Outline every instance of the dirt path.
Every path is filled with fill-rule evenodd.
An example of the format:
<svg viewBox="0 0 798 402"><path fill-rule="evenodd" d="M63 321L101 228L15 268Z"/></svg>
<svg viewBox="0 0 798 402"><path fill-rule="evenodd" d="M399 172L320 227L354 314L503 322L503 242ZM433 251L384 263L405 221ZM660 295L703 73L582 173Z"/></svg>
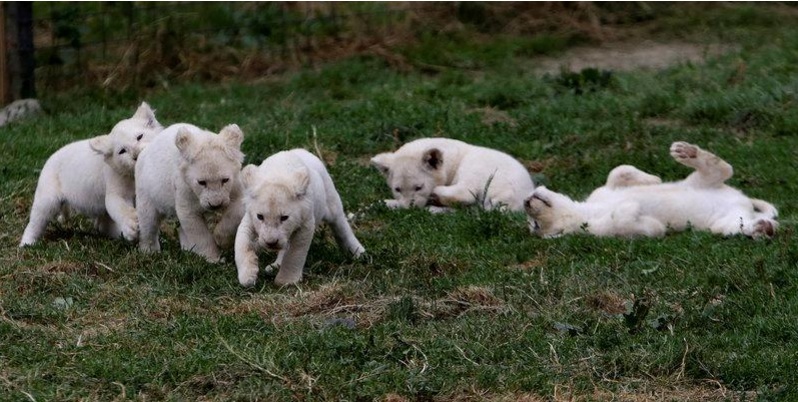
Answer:
<svg viewBox="0 0 798 402"><path fill-rule="evenodd" d="M736 50L737 46L717 44L702 45L687 43L663 43L651 41L637 42L613 43L595 47L576 47L567 51L559 57L543 57L535 60L537 65L536 69L541 73L557 73L563 68L577 72L589 67L601 69L619 71L630 70L639 68L660 69L676 64L688 62L701 63L707 58L716 56Z"/></svg>

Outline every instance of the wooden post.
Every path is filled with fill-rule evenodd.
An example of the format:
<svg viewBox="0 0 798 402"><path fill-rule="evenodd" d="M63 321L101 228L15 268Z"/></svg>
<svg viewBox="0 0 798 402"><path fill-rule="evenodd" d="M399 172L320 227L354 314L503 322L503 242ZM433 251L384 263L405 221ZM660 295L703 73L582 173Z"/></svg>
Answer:
<svg viewBox="0 0 798 402"><path fill-rule="evenodd" d="M14 2L17 7L16 13L17 17L16 24L16 50L19 60L19 94L13 94L19 98L36 98L35 83L35 52L33 38L33 10L31 1Z"/></svg>
<svg viewBox="0 0 798 402"><path fill-rule="evenodd" d="M7 43L8 37L6 31L6 14L5 10L6 6L6 2L0 2L0 106L4 106L12 101L11 97L8 62L7 55Z"/></svg>
<svg viewBox="0 0 798 402"><path fill-rule="evenodd" d="M34 48L32 34L32 2L2 2L3 8L4 41L5 52L4 52L7 89L10 97L9 101L19 99L35 97L34 75L35 71Z"/></svg>

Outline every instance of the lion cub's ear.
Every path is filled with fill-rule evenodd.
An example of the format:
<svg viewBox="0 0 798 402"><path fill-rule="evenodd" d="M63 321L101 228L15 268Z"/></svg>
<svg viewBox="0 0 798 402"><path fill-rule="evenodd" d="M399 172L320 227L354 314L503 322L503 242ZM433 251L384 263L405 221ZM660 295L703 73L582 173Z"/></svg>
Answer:
<svg viewBox="0 0 798 402"><path fill-rule="evenodd" d="M297 199L302 199L306 195L309 185L310 178L309 173L306 169L302 169L297 171L293 175L292 181L294 184L294 188L295 194Z"/></svg>
<svg viewBox="0 0 798 402"><path fill-rule="evenodd" d="M370 162L372 166L376 167L382 174L387 176L390 170L394 157L393 153L381 153L371 158Z"/></svg>
<svg viewBox="0 0 798 402"><path fill-rule="evenodd" d="M194 149L196 146L196 139L193 138L191 131L184 127L179 128L175 138L175 145L178 149L182 157L187 160L192 160L194 153Z"/></svg>
<svg viewBox="0 0 798 402"><path fill-rule="evenodd" d="M440 150L436 148L431 148L433 149L428 150L423 154L422 159L423 165L428 169L433 170L437 170L441 166L443 162L443 158L442 154Z"/></svg>
<svg viewBox="0 0 798 402"><path fill-rule="evenodd" d="M237 124L230 124L222 129L219 134L227 146L228 146L239 150L244 138L244 134L240 128Z"/></svg>
<svg viewBox="0 0 798 402"><path fill-rule="evenodd" d="M240 177L241 182L245 190L249 191L254 184L256 178L258 166L251 164L246 166L241 170Z"/></svg>
<svg viewBox="0 0 798 402"><path fill-rule="evenodd" d="M146 126L150 128L153 128L160 125L156 120L154 112L151 108L146 102L142 102L142 103L132 117L144 121Z"/></svg>
<svg viewBox="0 0 798 402"><path fill-rule="evenodd" d="M89 142L89 145L93 151L104 156L107 156L113 153L113 148L110 139L108 135L103 135L92 138Z"/></svg>

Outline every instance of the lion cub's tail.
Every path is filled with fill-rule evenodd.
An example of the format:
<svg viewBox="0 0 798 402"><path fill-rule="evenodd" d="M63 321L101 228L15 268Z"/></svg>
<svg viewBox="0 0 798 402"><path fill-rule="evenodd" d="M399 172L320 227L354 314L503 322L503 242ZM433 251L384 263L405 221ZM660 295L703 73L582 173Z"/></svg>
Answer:
<svg viewBox="0 0 798 402"><path fill-rule="evenodd" d="M776 218L778 215L777 209L771 204L763 200L757 199L751 199L754 210L759 213L766 215L771 218Z"/></svg>

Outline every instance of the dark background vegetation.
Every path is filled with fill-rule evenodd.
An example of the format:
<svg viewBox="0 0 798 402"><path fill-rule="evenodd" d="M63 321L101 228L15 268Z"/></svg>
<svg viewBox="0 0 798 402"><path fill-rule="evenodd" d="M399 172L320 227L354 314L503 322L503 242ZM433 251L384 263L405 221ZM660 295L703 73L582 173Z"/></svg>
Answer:
<svg viewBox="0 0 798 402"><path fill-rule="evenodd" d="M655 30L652 21L690 17L691 10L711 8L705 5L689 5L689 9L646 2L619 3L581 2L577 3L391 2L334 3L330 2L157 2L96 2L92 3L36 2L33 6L38 88L44 95L83 86L103 91L139 91L165 87L174 82L245 80L272 75L300 67L315 67L322 63L360 55L376 55L399 69L417 68L434 72L449 68L479 69L479 58L451 59L453 51L477 52L499 39L518 56L532 56L556 53L572 45L623 39Z"/></svg>

